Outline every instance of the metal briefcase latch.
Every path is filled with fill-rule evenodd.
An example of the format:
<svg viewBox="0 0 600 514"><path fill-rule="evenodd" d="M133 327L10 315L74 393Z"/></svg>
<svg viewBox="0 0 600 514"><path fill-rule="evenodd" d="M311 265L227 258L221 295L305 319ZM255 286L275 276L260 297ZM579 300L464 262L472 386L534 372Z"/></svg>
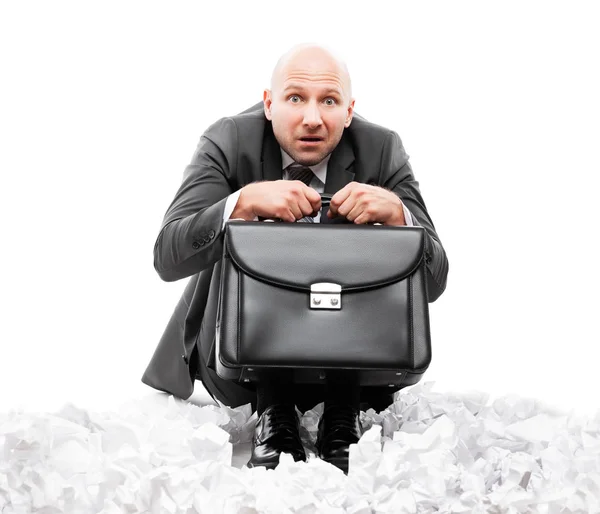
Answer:
<svg viewBox="0 0 600 514"><path fill-rule="evenodd" d="M333 283L316 283L311 285L310 304L310 309L341 309L341 285Z"/></svg>

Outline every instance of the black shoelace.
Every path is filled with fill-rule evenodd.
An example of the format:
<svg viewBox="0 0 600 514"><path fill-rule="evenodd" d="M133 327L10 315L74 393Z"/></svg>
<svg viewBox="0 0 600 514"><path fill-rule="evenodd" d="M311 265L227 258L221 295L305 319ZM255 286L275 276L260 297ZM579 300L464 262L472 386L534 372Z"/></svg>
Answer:
<svg viewBox="0 0 600 514"><path fill-rule="evenodd" d="M277 427L277 431L286 430L296 436L298 435L298 422L296 413L293 409L286 405L282 406L277 406L265 413L267 417L269 417L272 427Z"/></svg>
<svg viewBox="0 0 600 514"><path fill-rule="evenodd" d="M354 432L356 428L356 420L359 413L353 406L341 406L335 405L326 408L323 413L322 421L332 428L339 429L345 429Z"/></svg>

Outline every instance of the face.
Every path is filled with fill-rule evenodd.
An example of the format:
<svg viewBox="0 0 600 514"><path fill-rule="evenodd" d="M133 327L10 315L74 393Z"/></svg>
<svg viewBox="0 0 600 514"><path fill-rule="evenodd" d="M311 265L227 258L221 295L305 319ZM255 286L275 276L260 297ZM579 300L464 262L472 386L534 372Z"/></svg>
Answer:
<svg viewBox="0 0 600 514"><path fill-rule="evenodd" d="M272 123L274 134L280 146L299 164L311 166L320 162L335 149L341 138L344 129L350 125L352 119L354 100L350 98L348 83L344 71L333 58L310 51L293 57L275 73L272 90L265 90L264 97L265 115Z"/></svg>

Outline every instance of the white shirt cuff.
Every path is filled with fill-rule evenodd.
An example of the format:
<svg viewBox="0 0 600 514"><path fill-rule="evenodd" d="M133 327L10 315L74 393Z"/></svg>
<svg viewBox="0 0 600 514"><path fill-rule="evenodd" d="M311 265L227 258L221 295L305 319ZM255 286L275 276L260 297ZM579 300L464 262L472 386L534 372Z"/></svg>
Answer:
<svg viewBox="0 0 600 514"><path fill-rule="evenodd" d="M405 220L406 226L414 226L411 214L407 207L402 203Z"/></svg>
<svg viewBox="0 0 600 514"><path fill-rule="evenodd" d="M223 214L223 223L222 228L224 228L227 221L230 220L231 215L237 204L239 197L241 193L241 189L228 196L225 206ZM258 221L258 217L254 217L254 221ZM237 220L244 220L241 218L234 218Z"/></svg>

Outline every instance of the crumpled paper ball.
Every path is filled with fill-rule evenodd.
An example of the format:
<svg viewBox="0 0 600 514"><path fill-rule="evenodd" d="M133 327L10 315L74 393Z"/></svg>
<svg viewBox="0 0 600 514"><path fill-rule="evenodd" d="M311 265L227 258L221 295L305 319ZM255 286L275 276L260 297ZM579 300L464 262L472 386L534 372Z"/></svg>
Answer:
<svg viewBox="0 0 600 514"><path fill-rule="evenodd" d="M484 392L444 393L432 391L433 382L425 382L396 392L393 403L386 410L361 412L364 434L358 443L350 446L349 474L315 457L314 445L323 403L301 415L301 437L307 450L308 462L296 462L284 452L276 469L232 467L232 452L250 442L257 419L249 404L235 409L213 405L200 407L164 394L126 402L114 412L89 412L68 403L56 413L30 413L17 410L0 415L0 513L89 514L154 513L184 514L205 513L352 513L431 513L530 514L600 513L600 413L586 417L557 412L534 399L510 395L491 401Z"/></svg>

